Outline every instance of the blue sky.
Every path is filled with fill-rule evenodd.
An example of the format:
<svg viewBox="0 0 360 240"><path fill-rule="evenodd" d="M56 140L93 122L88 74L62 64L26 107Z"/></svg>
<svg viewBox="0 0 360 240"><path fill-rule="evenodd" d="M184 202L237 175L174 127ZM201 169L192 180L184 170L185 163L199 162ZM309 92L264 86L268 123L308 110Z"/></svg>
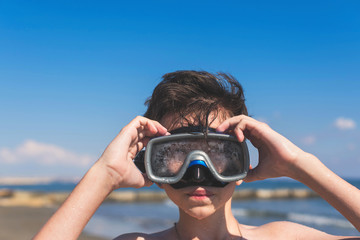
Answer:
<svg viewBox="0 0 360 240"><path fill-rule="evenodd" d="M346 177L357 177L360 164L360 115L358 106L360 102L360 19L359 15L360 5L358 1L186 1L35 1L1 1L0 9L0 177L80 177L101 154L105 147L127 122L145 111L144 102L164 74L171 71L187 69L228 72L236 77L244 87L249 113L254 117L263 121L304 149L316 155L335 172ZM256 164L256 152L252 149L252 162Z"/></svg>

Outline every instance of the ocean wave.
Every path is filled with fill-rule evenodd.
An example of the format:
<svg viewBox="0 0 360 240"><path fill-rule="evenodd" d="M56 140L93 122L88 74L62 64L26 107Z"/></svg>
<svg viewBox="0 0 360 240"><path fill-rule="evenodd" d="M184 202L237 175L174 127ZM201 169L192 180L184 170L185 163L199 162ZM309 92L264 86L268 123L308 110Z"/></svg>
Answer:
<svg viewBox="0 0 360 240"><path fill-rule="evenodd" d="M352 224L346 220L341 219L332 217L313 215L309 214L295 213L288 213L287 216L289 220L298 222L302 223L306 223L313 224L321 226L331 226L345 228L353 228Z"/></svg>
<svg viewBox="0 0 360 240"><path fill-rule="evenodd" d="M346 228L354 228L351 223L344 219L333 217L317 215L313 214L309 214L290 212L286 213L278 211L261 210L255 209L250 209L236 208L231 210L235 217L239 217L244 218L244 217L251 218L269 218L279 220L287 220L300 223L321 226L333 227Z"/></svg>
<svg viewBox="0 0 360 240"><path fill-rule="evenodd" d="M275 211L263 210L252 209L248 209L234 208L236 209L232 209L232 211L235 217L251 217L266 218L270 218L283 219L287 217L287 214L285 213Z"/></svg>

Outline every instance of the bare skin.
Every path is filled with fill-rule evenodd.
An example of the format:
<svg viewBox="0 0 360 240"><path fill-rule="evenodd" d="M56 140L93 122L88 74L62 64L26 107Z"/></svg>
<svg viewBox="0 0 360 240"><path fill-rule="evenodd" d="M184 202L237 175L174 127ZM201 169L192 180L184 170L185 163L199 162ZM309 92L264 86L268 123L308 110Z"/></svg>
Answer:
<svg viewBox="0 0 360 240"><path fill-rule="evenodd" d="M151 137L169 134L164 126L168 128L167 121L160 123L141 117L137 117L127 125L109 145L101 157L87 173L65 202L33 239L76 239L96 210L107 196L115 189L123 187L144 187L152 184L146 177L140 173L132 161L137 152L145 146ZM360 231L360 191L333 173L314 156L301 150L284 137L274 131L267 125L249 117L241 115L223 120L215 119L210 126L216 128L220 132L228 132L236 136L239 141L243 141L245 136L259 151L259 165L250 171L245 181L249 182L259 180L284 176L290 177L305 184L318 193L350 221ZM344 237L329 235L314 229L290 222L275 222L256 227L239 224L231 212L231 196L236 185L241 184L242 180L228 184L225 188L203 187L189 187L181 189L174 189L167 185L161 185L173 202L178 205L180 216L177 226L177 233L174 227L154 234L131 233L120 236L116 239L258 239L353 239L356 237Z"/></svg>

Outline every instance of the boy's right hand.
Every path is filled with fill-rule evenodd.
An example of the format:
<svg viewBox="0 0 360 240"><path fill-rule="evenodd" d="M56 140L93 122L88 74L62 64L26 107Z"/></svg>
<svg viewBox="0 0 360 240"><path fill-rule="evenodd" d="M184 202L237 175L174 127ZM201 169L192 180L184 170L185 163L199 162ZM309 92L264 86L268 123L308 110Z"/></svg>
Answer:
<svg viewBox="0 0 360 240"><path fill-rule="evenodd" d="M152 185L152 183L146 176L138 170L133 161L136 155L142 148L146 146L151 137L160 136L169 134L166 128L162 126L159 122L148 119L144 117L138 116L122 129L119 133L108 146L98 161L95 165L106 171L110 181L109 182L114 190L121 187L133 187L138 188Z"/></svg>

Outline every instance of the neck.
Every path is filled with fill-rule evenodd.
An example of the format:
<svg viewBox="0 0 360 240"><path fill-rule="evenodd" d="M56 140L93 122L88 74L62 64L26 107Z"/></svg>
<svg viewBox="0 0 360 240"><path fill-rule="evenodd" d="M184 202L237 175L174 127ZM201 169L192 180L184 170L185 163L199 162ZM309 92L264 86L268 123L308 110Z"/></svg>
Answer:
<svg viewBox="0 0 360 240"><path fill-rule="evenodd" d="M231 211L231 200L229 200L222 208L218 209L214 213L209 216L200 219L196 218L181 210L180 211L180 217L179 221L176 225L176 229L178 234L178 239L238 239L241 235L238 222L233 215Z"/></svg>

